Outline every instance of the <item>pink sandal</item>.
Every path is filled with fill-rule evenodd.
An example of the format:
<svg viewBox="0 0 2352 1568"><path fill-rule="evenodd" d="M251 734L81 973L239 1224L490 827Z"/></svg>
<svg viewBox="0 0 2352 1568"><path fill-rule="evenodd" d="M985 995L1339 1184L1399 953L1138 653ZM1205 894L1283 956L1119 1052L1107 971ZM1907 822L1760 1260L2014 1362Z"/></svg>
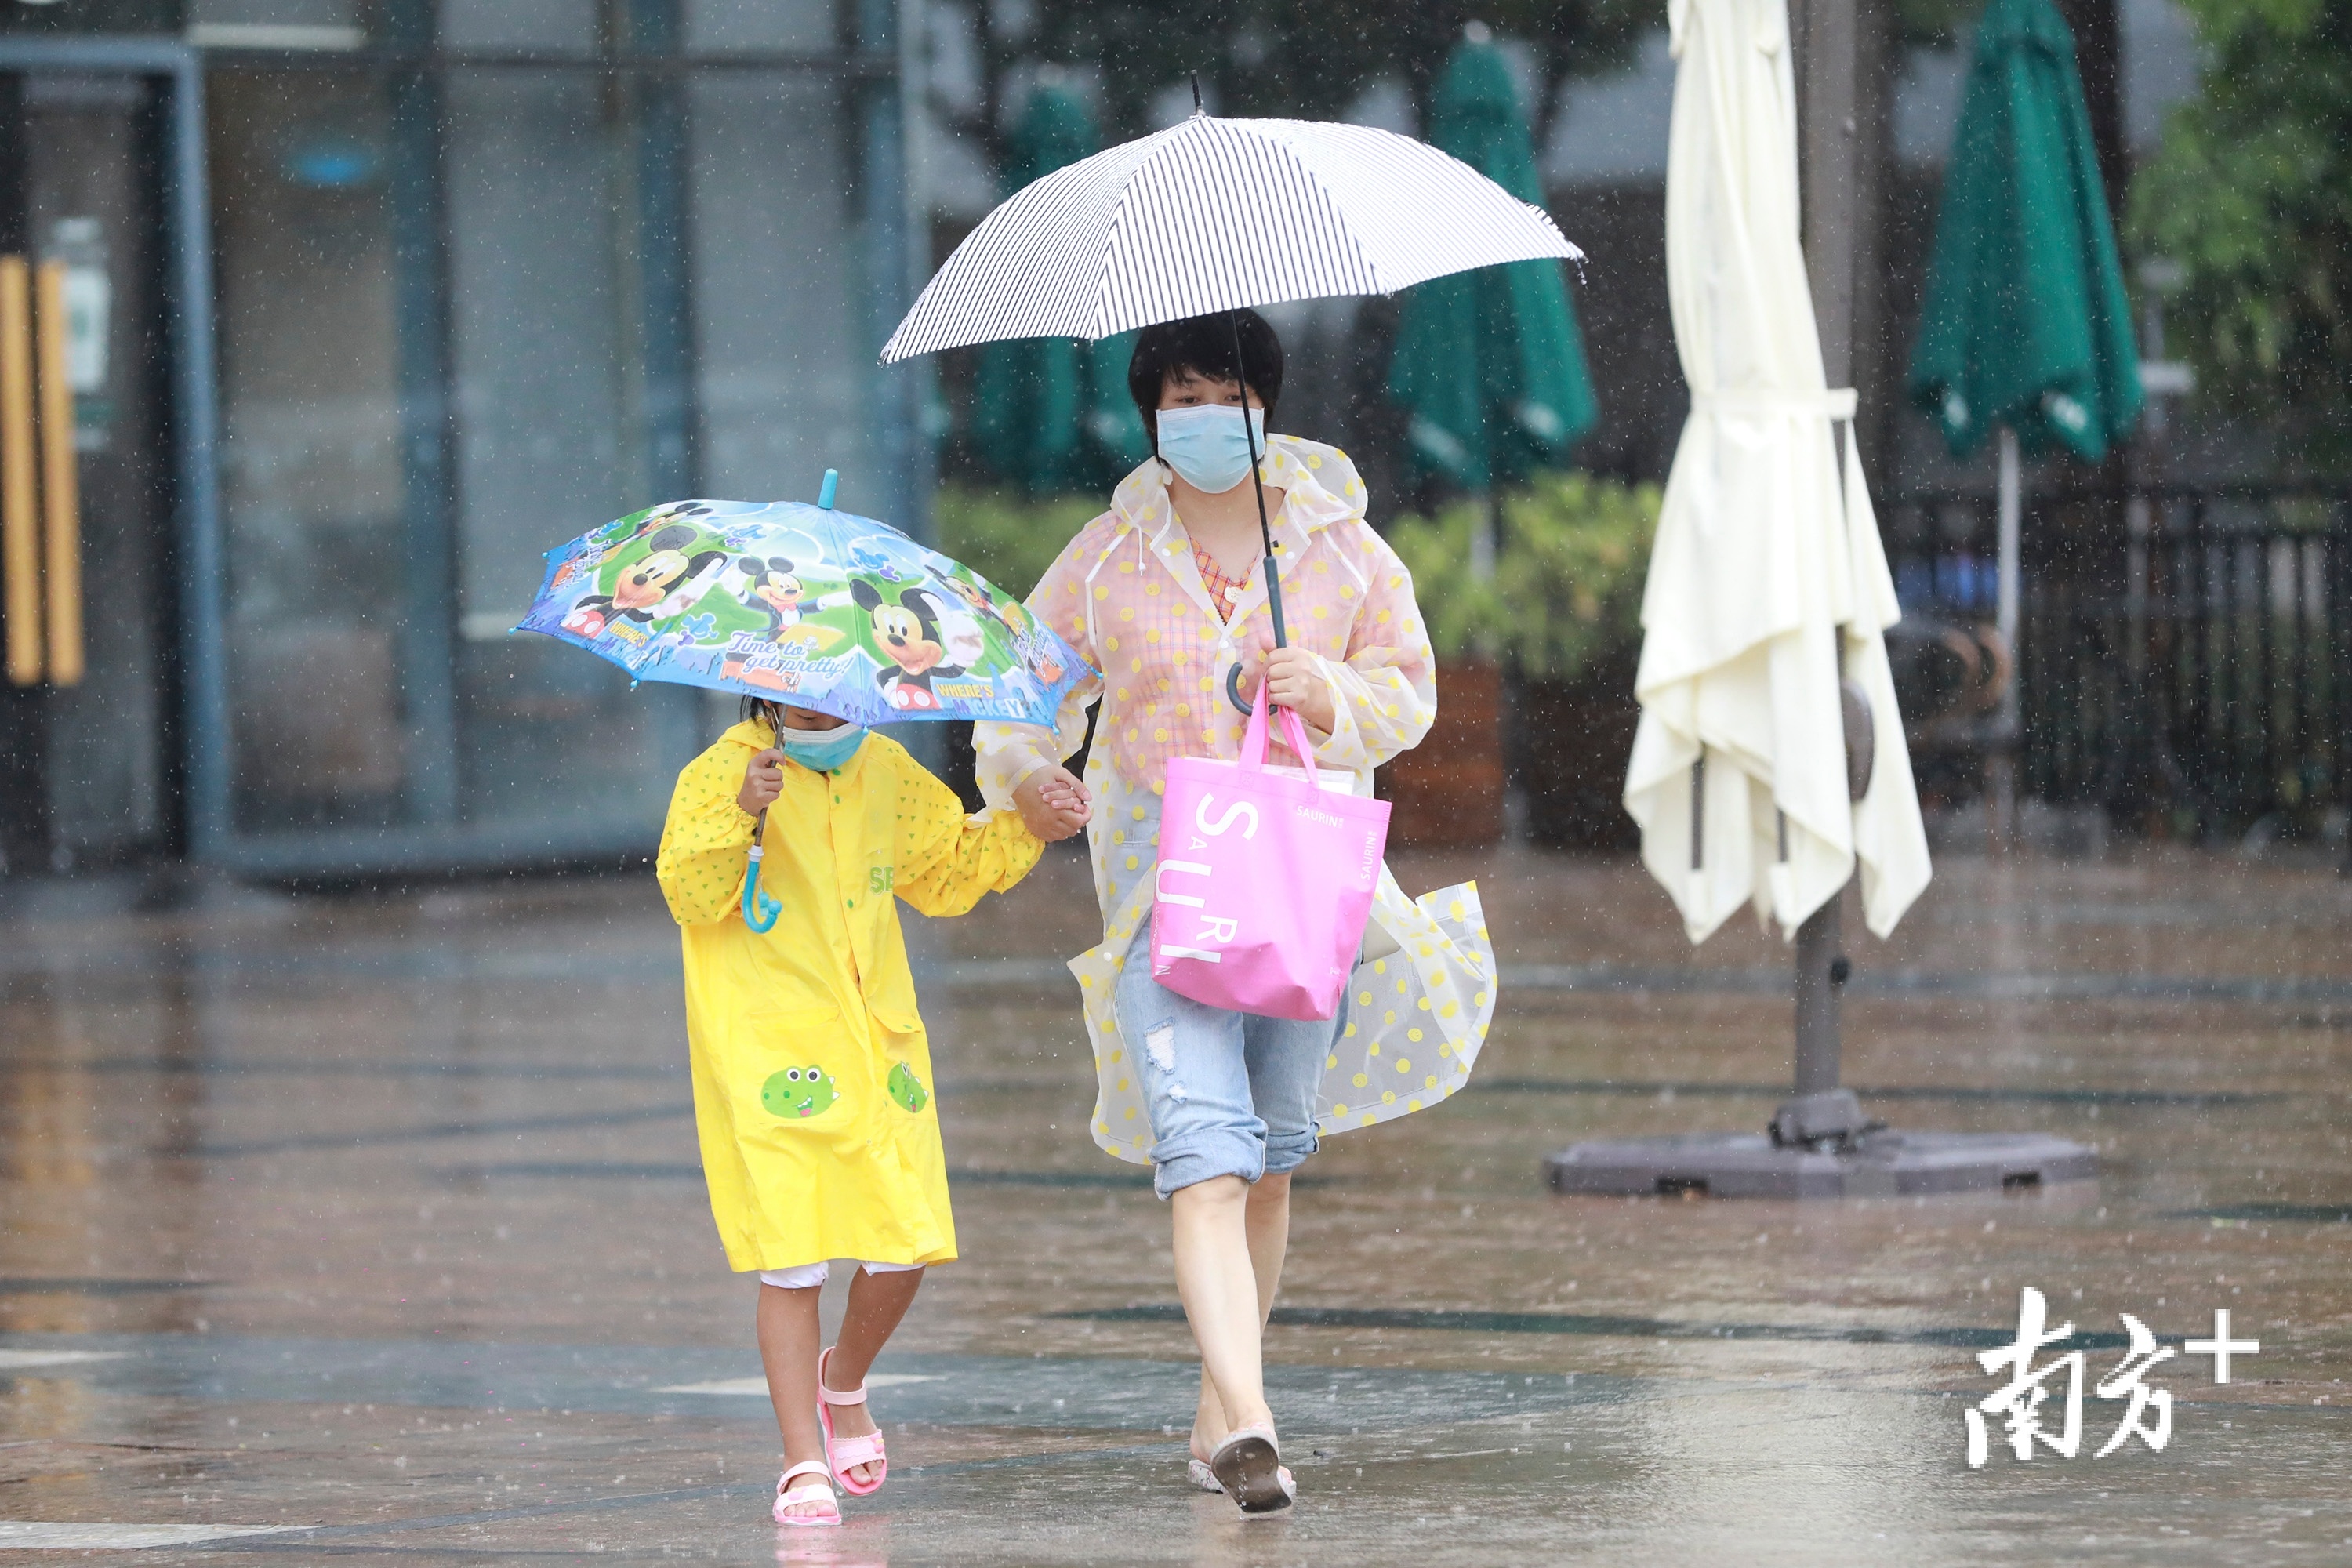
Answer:
<svg viewBox="0 0 2352 1568"><path fill-rule="evenodd" d="M824 1384L824 1368L834 1347L829 1347L819 1356L819 1419L833 1478L850 1495L867 1496L878 1490L886 1479L888 1467L881 1433L835 1439L830 1411L830 1406L866 1405L868 1392L863 1384L854 1391L837 1392ZM860 1483L848 1474L851 1468L868 1463L879 1465L881 1472L869 1482Z"/></svg>
<svg viewBox="0 0 2352 1568"><path fill-rule="evenodd" d="M789 1486L794 1478L805 1475L824 1479L830 1471L826 1461L809 1460L793 1466L781 1475L771 1515L777 1525L794 1527L826 1527L842 1525L843 1520L831 1486L823 1479L814 1479L799 1487ZM790 1514L787 1509L820 1501L824 1502L827 1511L809 1514Z"/></svg>

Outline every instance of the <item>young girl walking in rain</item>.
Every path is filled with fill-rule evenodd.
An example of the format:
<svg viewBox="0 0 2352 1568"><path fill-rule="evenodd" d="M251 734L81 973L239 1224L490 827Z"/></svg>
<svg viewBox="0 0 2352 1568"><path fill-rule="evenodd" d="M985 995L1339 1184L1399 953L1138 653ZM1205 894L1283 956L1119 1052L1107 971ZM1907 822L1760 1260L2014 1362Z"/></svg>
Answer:
<svg viewBox="0 0 2352 1568"><path fill-rule="evenodd" d="M1247 310L1143 328L1133 351L1129 384L1156 452L1116 488L1110 509L1071 541L1027 601L1102 677L1075 685L1058 713L1058 732L1011 722L978 724L979 775L989 801L1033 812L1083 788L1095 805L1090 846L1106 940L1076 961L1099 1077L1093 1138L1113 1155L1154 1165L1156 1192L1171 1202L1178 1289L1204 1363L1188 1468L1193 1485L1227 1493L1249 1513L1286 1508L1295 1495L1262 1386L1261 1334L1286 1260L1291 1173L1317 1150L1320 1133L1381 1122L1444 1099L1465 1081L1493 1005L1493 960L1470 886L1409 900L1383 871L1362 963L1335 1020L1295 1022L1214 1008L1175 994L1151 978L1150 912L1166 764L1175 755L1236 756L1244 729L1232 697L1247 701L1259 685L1305 720L1317 764L1369 795L1373 767L1421 741L1434 717L1433 659L1405 568L1365 520L1365 489L1348 458L1331 446L1264 432L1282 387L1282 348L1268 323ZM1251 447L1262 476L1291 645L1274 648ZM1099 703L1084 786L1060 765L1086 739L1087 708Z"/></svg>
<svg viewBox="0 0 2352 1568"><path fill-rule="evenodd" d="M878 1490L887 1473L884 1442L866 1405L865 1375L913 1300L926 1266L957 1257L928 1047L907 962L895 900L931 915L963 914L986 892L1009 889L1037 862L1043 839L1068 837L1087 820L1081 793L1063 784L1028 791L1018 810L968 818L953 795L897 743L811 710L754 700L746 716L679 774L658 854L657 879L683 933L686 1007L698 1136L712 1208L730 1267L761 1275L755 1328L786 1458L772 1514L783 1526L838 1525L833 1481L856 1496ZM860 1259L836 1344L821 1349L820 1289L833 1258ZM782 904L772 929L756 932L740 916L745 878L757 869L756 893Z"/></svg>

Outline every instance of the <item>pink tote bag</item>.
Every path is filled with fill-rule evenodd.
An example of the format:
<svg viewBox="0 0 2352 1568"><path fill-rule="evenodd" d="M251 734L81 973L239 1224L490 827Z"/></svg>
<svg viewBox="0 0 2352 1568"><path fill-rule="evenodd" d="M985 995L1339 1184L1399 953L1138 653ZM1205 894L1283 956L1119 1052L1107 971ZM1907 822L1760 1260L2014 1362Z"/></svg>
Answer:
<svg viewBox="0 0 2352 1568"><path fill-rule="evenodd" d="M1151 974L1171 991L1208 1005L1255 1015L1299 1020L1334 1018L1356 959L1379 879L1390 814L1389 804L1320 786L1303 725L1295 711L1282 710L1289 742L1305 770L1265 766L1270 717L1262 683L1236 762L1189 756L1167 763L1152 917Z"/></svg>

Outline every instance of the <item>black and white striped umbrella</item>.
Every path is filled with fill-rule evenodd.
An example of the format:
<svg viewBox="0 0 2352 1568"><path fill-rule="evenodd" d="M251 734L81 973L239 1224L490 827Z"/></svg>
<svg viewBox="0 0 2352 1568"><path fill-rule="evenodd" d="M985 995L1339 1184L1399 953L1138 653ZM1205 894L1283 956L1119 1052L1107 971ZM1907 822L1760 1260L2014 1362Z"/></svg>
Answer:
<svg viewBox="0 0 2352 1568"><path fill-rule="evenodd" d="M948 259L883 349L884 363L979 342L1044 335L1095 340L1142 326L1234 309L1330 296L1390 293L1433 278L1483 266L1544 258L1582 259L1544 211L1517 198L1467 165L1420 142L1373 128L1320 121L1216 118L1197 112L1182 124L1098 153L1034 182L995 209Z"/></svg>

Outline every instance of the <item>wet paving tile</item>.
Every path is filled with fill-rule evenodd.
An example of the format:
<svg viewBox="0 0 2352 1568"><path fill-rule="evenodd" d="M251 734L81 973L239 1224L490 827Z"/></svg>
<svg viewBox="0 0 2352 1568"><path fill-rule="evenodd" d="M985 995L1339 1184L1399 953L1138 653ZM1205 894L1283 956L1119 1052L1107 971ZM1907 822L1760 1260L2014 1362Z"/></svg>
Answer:
<svg viewBox="0 0 2352 1568"><path fill-rule="evenodd" d="M1174 1308L1164 1207L1085 1138L1091 1067L1061 959L1090 939L1083 865L1066 856L969 921L917 923L964 1259L929 1278L877 1391L898 1473L840 1532L780 1531L764 1521L774 1435L751 1353L750 1297L711 1237L688 1108L673 931L646 878L572 879L291 899L247 890L176 911L130 912L100 884L10 895L0 920L0 1565L109 1549L142 1563L706 1558L767 1563L2015 1562L2351 1561L2352 1377L2352 889L2330 870L2158 851L2100 864L1953 862L1890 944L1854 937L1845 1072L1876 1114L1908 1128L2049 1131L2097 1148L2099 1179L2012 1194L1819 1204L1559 1198L1543 1186L1542 1157L1582 1137L1759 1128L1790 1070L1785 947L1747 928L1691 952L1664 900L1631 863L1505 852L1402 859L1408 887L1478 877L1506 968L1503 1005L1470 1089L1430 1113L1331 1141L1300 1178L1292 1262L1266 1345L1303 1505L1286 1519L1246 1523L1181 1485L1190 1340ZM1965 1466L1961 1410L1993 1386L1973 1358L2012 1336L2021 1287L2038 1286L2105 1376L2134 1313L2169 1345L2212 1333L2217 1308L2262 1349L2218 1384L2208 1361L2179 1355L2150 1375L2174 1396L2171 1445L2094 1458L2119 1407L2087 1395L2083 1454Z"/></svg>

